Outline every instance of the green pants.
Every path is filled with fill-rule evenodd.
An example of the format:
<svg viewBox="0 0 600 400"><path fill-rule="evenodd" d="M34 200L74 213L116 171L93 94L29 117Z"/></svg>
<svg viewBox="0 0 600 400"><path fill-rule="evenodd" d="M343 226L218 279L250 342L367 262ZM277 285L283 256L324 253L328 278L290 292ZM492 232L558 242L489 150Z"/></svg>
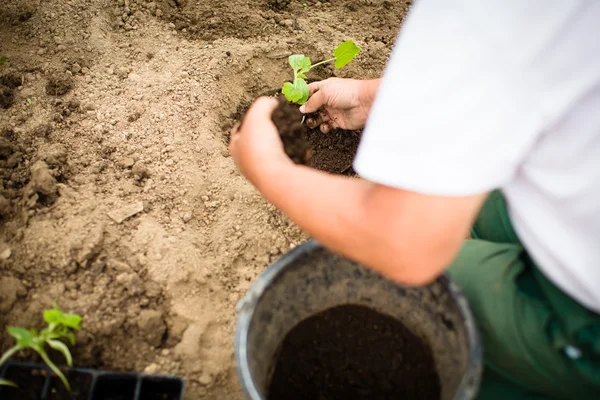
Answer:
<svg viewBox="0 0 600 400"><path fill-rule="evenodd" d="M484 346L485 369L479 399L485 400L500 399L600 399L600 316L584 308L562 292L543 276L529 257L512 228L502 194L494 191L487 200L472 230L472 240L466 240L449 273L463 289L477 320Z"/></svg>

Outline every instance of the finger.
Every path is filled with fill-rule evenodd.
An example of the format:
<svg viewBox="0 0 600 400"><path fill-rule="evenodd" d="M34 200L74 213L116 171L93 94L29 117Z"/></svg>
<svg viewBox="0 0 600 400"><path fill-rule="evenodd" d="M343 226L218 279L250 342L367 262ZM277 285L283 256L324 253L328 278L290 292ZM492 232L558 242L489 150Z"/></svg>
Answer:
<svg viewBox="0 0 600 400"><path fill-rule="evenodd" d="M230 132L230 137L232 137L238 134L240 125L240 122L235 122L235 123L231 129Z"/></svg>
<svg viewBox="0 0 600 400"><path fill-rule="evenodd" d="M246 115L245 120L250 119L251 124L256 118L263 118L267 116L270 119L272 112L276 109L278 105L278 101L273 98L264 96L258 98L252 105L248 111Z"/></svg>
<svg viewBox="0 0 600 400"><path fill-rule="evenodd" d="M303 113L311 113L316 111L326 104L326 100L327 100L326 96L325 91L321 90L317 90L311 97L310 96L307 102L300 107L300 111Z"/></svg>
<svg viewBox="0 0 600 400"><path fill-rule="evenodd" d="M331 131L331 126L329 124L325 123L324 123L320 125L320 129L322 133L327 134Z"/></svg>
<svg viewBox="0 0 600 400"><path fill-rule="evenodd" d="M320 125L323 121L323 120L320 114L317 114L316 116L309 118L306 121L307 126L312 129L315 128Z"/></svg>
<svg viewBox="0 0 600 400"><path fill-rule="evenodd" d="M239 135L234 135L232 132L232 135L230 139L229 148L228 147L230 155L235 159L237 148L237 147L239 140Z"/></svg>
<svg viewBox="0 0 600 400"><path fill-rule="evenodd" d="M308 85L309 91L309 96L311 96L322 87L324 81L315 81L317 82L313 82Z"/></svg>

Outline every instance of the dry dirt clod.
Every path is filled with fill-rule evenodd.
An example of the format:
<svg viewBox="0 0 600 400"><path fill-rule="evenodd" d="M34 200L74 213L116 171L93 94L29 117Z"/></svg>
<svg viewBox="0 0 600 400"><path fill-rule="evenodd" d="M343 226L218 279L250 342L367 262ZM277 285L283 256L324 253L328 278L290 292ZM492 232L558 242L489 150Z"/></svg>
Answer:
<svg viewBox="0 0 600 400"><path fill-rule="evenodd" d="M11 277L0 278L0 312L4 313L10 311L18 296L25 294L25 289L21 281L15 278Z"/></svg>
<svg viewBox="0 0 600 400"><path fill-rule="evenodd" d="M10 202L4 196L0 195L0 217L2 217L6 215L10 212Z"/></svg>
<svg viewBox="0 0 600 400"><path fill-rule="evenodd" d="M136 180L140 181L143 179L148 178L150 174L148 169L144 164L143 162L139 161L133 165L132 170L133 175Z"/></svg>
<svg viewBox="0 0 600 400"><path fill-rule="evenodd" d="M47 83L46 88L46 94L56 96L61 96L66 94L72 89L73 85L73 80L70 74L64 73L59 73L61 74L56 74L50 77Z"/></svg>
<svg viewBox="0 0 600 400"><path fill-rule="evenodd" d="M162 313L156 310L142 310L138 316L137 325L140 330L140 332L146 341L153 346L159 346L166 331L166 325L164 321Z"/></svg>
<svg viewBox="0 0 600 400"><path fill-rule="evenodd" d="M33 192L39 193L46 196L51 196L57 194L57 184L56 180L51 173L46 163L42 161L37 161L31 168L31 176L30 187Z"/></svg>

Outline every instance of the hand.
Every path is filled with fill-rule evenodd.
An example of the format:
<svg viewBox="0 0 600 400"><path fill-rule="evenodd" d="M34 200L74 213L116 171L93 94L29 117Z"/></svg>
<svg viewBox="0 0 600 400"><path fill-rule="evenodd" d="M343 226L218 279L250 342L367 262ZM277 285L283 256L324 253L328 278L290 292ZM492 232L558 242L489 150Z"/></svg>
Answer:
<svg viewBox="0 0 600 400"><path fill-rule="evenodd" d="M245 115L241 127L237 124L232 128L229 149L233 159L245 177L256 186L258 181L266 175L270 168L277 168L283 163L293 163L285 153L278 131L271 119L272 112L277 106L277 100L266 97L261 97L256 100Z"/></svg>
<svg viewBox="0 0 600 400"><path fill-rule="evenodd" d="M368 81L336 78L330 78L324 81L314 82L309 85L310 98L299 110L304 113L311 113L319 111L319 115L315 118L307 118L307 125L312 128L319 126L323 133L328 133L332 128L351 129L359 129L364 127L379 84L379 80Z"/></svg>

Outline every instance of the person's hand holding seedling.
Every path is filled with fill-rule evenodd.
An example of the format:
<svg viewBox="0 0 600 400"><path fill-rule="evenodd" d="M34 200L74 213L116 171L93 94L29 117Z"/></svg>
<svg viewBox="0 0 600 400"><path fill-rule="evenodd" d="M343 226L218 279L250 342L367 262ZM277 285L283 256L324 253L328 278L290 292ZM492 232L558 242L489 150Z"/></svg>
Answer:
<svg viewBox="0 0 600 400"><path fill-rule="evenodd" d="M322 81L314 82L308 85L310 94L308 101L300 107L300 111L305 114L318 113L317 115L307 118L306 123L311 129L320 126L322 133L327 133L332 129L340 128L348 130L361 129L365 125L379 85L380 80L361 80L333 78Z"/></svg>

